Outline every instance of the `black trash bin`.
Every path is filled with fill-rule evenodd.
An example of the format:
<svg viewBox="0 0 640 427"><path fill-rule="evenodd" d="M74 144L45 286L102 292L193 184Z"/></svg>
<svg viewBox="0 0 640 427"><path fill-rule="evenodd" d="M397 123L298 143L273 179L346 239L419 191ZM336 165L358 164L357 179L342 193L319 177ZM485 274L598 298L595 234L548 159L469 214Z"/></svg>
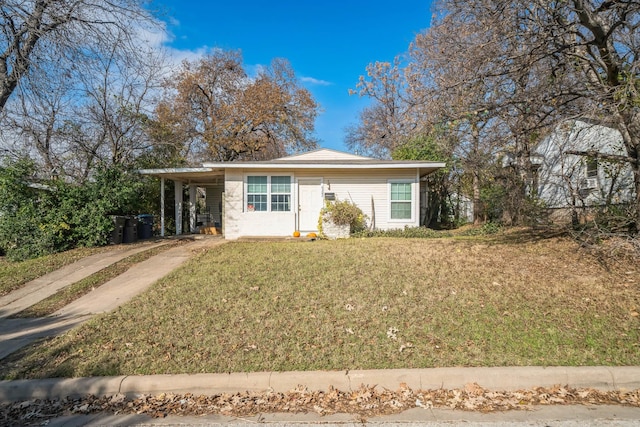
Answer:
<svg viewBox="0 0 640 427"><path fill-rule="evenodd" d="M154 216L150 214L139 214L138 217L138 239L147 239L153 237L153 224Z"/></svg>
<svg viewBox="0 0 640 427"><path fill-rule="evenodd" d="M127 216L126 218L123 236L123 243L135 243L138 239L137 231L138 225L138 219L134 216Z"/></svg>
<svg viewBox="0 0 640 427"><path fill-rule="evenodd" d="M113 244L121 244L123 241L123 235L125 226L126 218L122 216L117 216L113 215L112 218L114 224L114 228L111 234L110 243Z"/></svg>

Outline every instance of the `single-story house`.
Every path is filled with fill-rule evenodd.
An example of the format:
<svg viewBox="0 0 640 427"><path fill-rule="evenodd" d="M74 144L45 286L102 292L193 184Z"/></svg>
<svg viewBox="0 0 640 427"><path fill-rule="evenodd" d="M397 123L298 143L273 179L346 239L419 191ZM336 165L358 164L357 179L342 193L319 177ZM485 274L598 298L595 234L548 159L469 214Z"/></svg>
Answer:
<svg viewBox="0 0 640 427"><path fill-rule="evenodd" d="M577 208L587 208L611 204L627 203L633 199L633 176L626 154L621 135L618 130L600 123L586 120L565 121L538 144L531 156L533 171L531 186L536 196L549 208L553 211L553 218L560 221L569 219L571 213Z"/></svg>
<svg viewBox="0 0 640 427"><path fill-rule="evenodd" d="M291 236L296 229L302 233L317 232L320 212L327 200L348 200L358 205L367 216L369 224L378 229L388 229L420 226L426 207L426 176L446 165L440 162L380 160L328 149L318 150L267 161L205 162L202 167L154 169L141 170L140 173L161 178L161 212L164 212L164 188L166 178L175 182L176 234L182 234L183 190L186 185L189 189L189 232L196 232L200 221L220 227L226 240L247 236ZM199 222L196 210L198 188L204 189L205 198ZM162 214L161 227L163 236L165 221Z"/></svg>

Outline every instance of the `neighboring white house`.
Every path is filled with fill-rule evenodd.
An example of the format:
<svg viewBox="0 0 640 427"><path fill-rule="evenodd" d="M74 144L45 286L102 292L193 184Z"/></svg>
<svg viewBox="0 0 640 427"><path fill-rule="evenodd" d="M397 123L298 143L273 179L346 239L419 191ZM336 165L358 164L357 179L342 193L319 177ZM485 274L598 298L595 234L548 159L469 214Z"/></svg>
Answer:
<svg viewBox="0 0 640 427"><path fill-rule="evenodd" d="M607 203L617 204L631 201L633 193L633 176L629 163L621 160L626 154L620 133L616 129L585 121L568 121L561 124L536 147L531 157L534 173L531 186L547 207L567 215L577 208L585 208L603 205Z"/></svg>
<svg viewBox="0 0 640 427"><path fill-rule="evenodd" d="M197 168L149 169L139 173L160 177L163 197L165 179L174 180L176 195L176 233L181 234L183 185L189 186L189 231L195 232L197 227L196 206L196 188L206 189L206 212L210 223L221 226L226 239L235 239L245 236L290 236L297 230L303 233L317 232L320 211L327 200L348 200L359 206L368 218L368 223L379 229L388 229L420 226L426 204L426 176L446 165L440 162L379 160L327 149L267 161L208 162ZM164 236L164 217L161 221Z"/></svg>

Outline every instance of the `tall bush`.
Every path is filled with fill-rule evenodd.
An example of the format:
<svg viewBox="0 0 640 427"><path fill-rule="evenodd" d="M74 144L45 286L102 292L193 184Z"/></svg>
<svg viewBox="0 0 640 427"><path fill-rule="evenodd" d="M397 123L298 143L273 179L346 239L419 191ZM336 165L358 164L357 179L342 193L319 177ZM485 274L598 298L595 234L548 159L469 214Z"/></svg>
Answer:
<svg viewBox="0 0 640 427"><path fill-rule="evenodd" d="M27 159L22 159L14 162L5 161L0 169L0 246L9 259L15 260L38 256L52 252L57 244L56 239L57 231L54 224L46 224L43 220L48 214L54 205L52 190L48 187L39 185L32 180L37 170L34 163Z"/></svg>
<svg viewBox="0 0 640 427"><path fill-rule="evenodd" d="M81 187L63 186L61 207L66 208L59 213L69 218L73 230L72 237L74 246L100 246L108 243L110 234L113 229L113 223L112 216L139 213L141 209L141 199L140 195L143 185L139 176L128 170L116 167L105 168L97 170L92 180Z"/></svg>
<svg viewBox="0 0 640 427"><path fill-rule="evenodd" d="M139 213L141 209L141 192L143 184L139 176L130 171L116 167L97 168L92 178L82 185L72 184L59 180L40 182L35 180L37 170L35 164L27 158L13 162L5 161L0 168L0 248L12 260L31 258L80 246L100 246L108 243L110 234L113 229L112 215L118 215Z"/></svg>

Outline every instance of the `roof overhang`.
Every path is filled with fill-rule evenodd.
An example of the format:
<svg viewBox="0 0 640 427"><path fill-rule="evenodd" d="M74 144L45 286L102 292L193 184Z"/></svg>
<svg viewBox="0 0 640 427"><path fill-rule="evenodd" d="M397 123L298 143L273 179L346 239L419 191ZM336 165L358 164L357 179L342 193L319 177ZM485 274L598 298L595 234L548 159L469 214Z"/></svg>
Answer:
<svg viewBox="0 0 640 427"><path fill-rule="evenodd" d="M411 161L407 162L403 161L394 161L372 160L370 161L343 161L339 162L331 161L298 162L288 161L243 162L213 163L203 163L204 167L231 169L257 169L264 170L277 169L298 170L302 169L311 170L327 169L332 170L372 170L370 169L382 170L418 169L421 176L427 175L446 166L444 162Z"/></svg>
<svg viewBox="0 0 640 427"><path fill-rule="evenodd" d="M143 169L136 171L143 175L148 175L178 181L193 183L209 183L214 181L218 178L224 177L224 169L208 167L194 167L192 168L173 168Z"/></svg>
<svg viewBox="0 0 640 427"><path fill-rule="evenodd" d="M203 183L210 182L218 178L223 177L226 169L265 170L358 170L403 170L411 169L418 170L420 177L425 176L439 169L443 168L447 165L442 162L410 161L386 161L382 160L360 161L327 161L303 162L281 161L250 162L230 162L204 163L202 167L147 169L137 170L140 174L194 183Z"/></svg>

